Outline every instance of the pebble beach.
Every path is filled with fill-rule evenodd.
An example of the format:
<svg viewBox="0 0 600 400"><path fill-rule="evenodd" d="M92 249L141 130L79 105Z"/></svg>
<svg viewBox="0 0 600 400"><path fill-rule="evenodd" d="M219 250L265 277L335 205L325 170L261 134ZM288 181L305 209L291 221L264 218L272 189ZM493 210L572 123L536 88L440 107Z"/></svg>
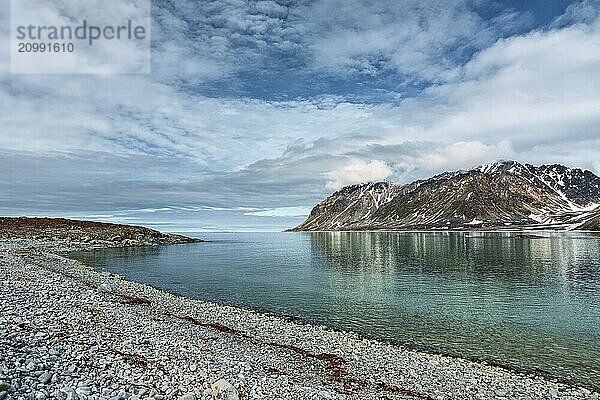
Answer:
<svg viewBox="0 0 600 400"><path fill-rule="evenodd" d="M178 296L116 275L98 271L65 257L65 252L123 245L119 242L64 239L59 237L9 238L5 236L0 243L0 400L19 399L224 399L228 400L243 399L600 399L598 393L590 389L553 381L549 378L516 372L489 364L422 352L295 320ZM158 240L151 243L132 243L158 245Z"/></svg>

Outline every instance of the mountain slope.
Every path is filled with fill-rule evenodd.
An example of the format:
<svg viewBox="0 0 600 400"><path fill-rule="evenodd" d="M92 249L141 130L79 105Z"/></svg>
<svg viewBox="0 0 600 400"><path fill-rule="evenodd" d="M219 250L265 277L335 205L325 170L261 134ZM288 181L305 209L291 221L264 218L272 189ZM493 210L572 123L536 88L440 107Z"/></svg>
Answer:
<svg viewBox="0 0 600 400"><path fill-rule="evenodd" d="M600 211L598 211L580 226L577 228L584 230L596 231L600 231Z"/></svg>
<svg viewBox="0 0 600 400"><path fill-rule="evenodd" d="M600 207L600 178L589 171L557 165L543 165L538 167L513 161L504 161L483 166L467 171L446 172L425 180L421 180L405 185L397 185L387 182L368 183L346 187L336 192L313 208L307 220L293 230L303 231L322 230L413 229L513 228L517 227L563 229L574 229L585 223Z"/></svg>

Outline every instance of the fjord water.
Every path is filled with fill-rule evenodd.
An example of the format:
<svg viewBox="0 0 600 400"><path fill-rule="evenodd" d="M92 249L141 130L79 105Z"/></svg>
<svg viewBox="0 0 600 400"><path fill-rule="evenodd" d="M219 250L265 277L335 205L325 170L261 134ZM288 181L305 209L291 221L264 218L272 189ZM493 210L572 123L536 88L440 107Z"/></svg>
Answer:
<svg viewBox="0 0 600 400"><path fill-rule="evenodd" d="M546 373L596 387L600 386L600 237L586 234L548 234L543 238L506 233L423 233L357 232L353 233L215 233L197 235L211 242L161 247L117 249L72 253L73 257L97 269L119 274L185 296L300 317L307 321L358 332L366 336L409 345L422 349L470 358L484 359L515 368Z"/></svg>

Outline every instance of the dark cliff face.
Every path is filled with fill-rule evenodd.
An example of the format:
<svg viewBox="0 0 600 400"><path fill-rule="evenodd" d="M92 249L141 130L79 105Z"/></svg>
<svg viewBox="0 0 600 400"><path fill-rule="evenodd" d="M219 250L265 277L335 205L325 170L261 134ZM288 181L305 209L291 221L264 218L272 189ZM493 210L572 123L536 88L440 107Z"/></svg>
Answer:
<svg viewBox="0 0 600 400"><path fill-rule="evenodd" d="M467 171L447 172L425 180L421 180L405 185L395 185L388 182L367 183L349 186L339 190L316 206L306 220L293 230L305 231L321 230L419 229L534 228L565 229L575 229L593 217L596 205L600 203L600 178L589 171L557 165L543 165L538 167L513 161L506 161L483 166Z"/></svg>

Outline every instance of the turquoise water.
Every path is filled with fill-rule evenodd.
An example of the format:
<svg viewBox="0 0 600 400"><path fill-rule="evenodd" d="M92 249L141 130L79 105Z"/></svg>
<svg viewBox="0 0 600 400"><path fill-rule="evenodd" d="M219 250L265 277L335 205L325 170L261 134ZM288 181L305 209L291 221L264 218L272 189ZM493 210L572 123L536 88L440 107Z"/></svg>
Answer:
<svg viewBox="0 0 600 400"><path fill-rule="evenodd" d="M369 337L392 341L431 351L491 361L519 369L541 372L596 387L600 386L600 237L583 234L557 234L543 238L527 238L505 233L362 233L215 233L197 235L212 242L152 248L114 249L71 254L76 258L98 269L112 272L186 296L299 317L307 321L355 331Z"/></svg>

